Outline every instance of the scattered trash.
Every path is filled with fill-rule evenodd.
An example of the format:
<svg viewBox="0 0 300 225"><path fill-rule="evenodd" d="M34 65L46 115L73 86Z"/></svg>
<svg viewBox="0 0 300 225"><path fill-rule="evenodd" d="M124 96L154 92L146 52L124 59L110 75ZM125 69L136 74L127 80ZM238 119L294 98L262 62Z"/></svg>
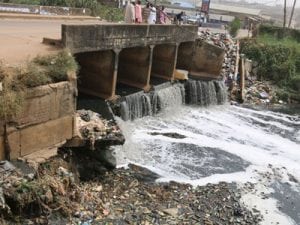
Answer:
<svg viewBox="0 0 300 225"><path fill-rule="evenodd" d="M61 158L56 157L39 166L37 178L31 181L26 180L22 174L15 171L7 177L1 180L0 197L0 209L12 207L12 216L3 216L7 220L20 216L20 224L78 224L82 225L101 224L154 224L158 223L167 225L172 224L225 224L243 224L247 225L258 224L261 219L259 213L254 214L243 206L240 202L240 191L233 185L222 182L218 184L209 184L205 186L200 186L195 188L188 184L182 184L174 182L164 183L152 182L159 177L145 168L130 164L127 168L120 168L110 171L88 182L81 182L71 183L67 176L76 173L71 165Z"/></svg>
<svg viewBox="0 0 300 225"><path fill-rule="evenodd" d="M269 94L264 91L259 93L260 98L265 99L269 98Z"/></svg>

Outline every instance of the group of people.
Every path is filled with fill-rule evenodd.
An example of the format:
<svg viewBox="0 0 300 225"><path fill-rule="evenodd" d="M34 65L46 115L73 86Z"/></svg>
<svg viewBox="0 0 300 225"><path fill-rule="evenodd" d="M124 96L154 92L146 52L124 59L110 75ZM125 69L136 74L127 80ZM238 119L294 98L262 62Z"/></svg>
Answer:
<svg viewBox="0 0 300 225"><path fill-rule="evenodd" d="M166 24L168 16L166 12L165 13L165 8L164 6L156 7L151 3L147 3L145 7L143 9L141 6L141 2L142 1L138 0L136 2L134 1L128 1L125 8L125 22L128 23L140 23L155 24L157 23L162 24Z"/></svg>

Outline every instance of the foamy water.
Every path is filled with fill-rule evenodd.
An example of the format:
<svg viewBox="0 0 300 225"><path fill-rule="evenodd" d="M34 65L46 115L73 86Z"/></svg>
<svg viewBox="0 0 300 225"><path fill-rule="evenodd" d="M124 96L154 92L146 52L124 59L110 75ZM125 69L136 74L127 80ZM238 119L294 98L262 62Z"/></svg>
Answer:
<svg viewBox="0 0 300 225"><path fill-rule="evenodd" d="M255 207L261 211L265 219L262 224L300 224L300 215L295 212L288 215L279 210L277 206L283 204L271 194L276 192L272 185L276 182L287 183L297 193L296 197L300 199L300 185L289 180L289 174L293 175L300 182L300 120L298 116L292 116L285 114L266 111L260 111L227 105L205 108L183 106L153 117L147 117L132 121L118 121L126 138L126 143L122 148L117 150L117 160L119 166L134 163L150 169L161 176L160 181L174 180L180 182L186 182L195 185L204 185L208 183L217 183L221 181L236 182L241 186L248 181L256 184L256 192L245 192L241 200L251 209ZM180 139L170 137L165 133L175 133L184 136ZM270 173L270 180L264 180L263 174ZM268 199L262 199L261 192L270 195Z"/></svg>

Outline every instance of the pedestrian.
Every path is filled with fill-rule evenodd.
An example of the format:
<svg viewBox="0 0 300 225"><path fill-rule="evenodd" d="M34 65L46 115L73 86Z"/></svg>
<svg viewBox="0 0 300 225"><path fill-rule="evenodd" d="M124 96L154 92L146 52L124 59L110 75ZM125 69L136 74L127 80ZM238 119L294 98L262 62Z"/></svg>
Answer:
<svg viewBox="0 0 300 225"><path fill-rule="evenodd" d="M134 7L135 3L133 2L127 1L127 4L125 10L125 23L134 23L135 21L135 5Z"/></svg>
<svg viewBox="0 0 300 225"><path fill-rule="evenodd" d="M154 4L150 3L150 7L149 7L150 9L150 13L148 19L148 24L155 24L156 22L156 8L152 5Z"/></svg>
<svg viewBox="0 0 300 225"><path fill-rule="evenodd" d="M175 24L181 25L182 24L184 12L182 10L180 13L175 16L174 21L177 23Z"/></svg>
<svg viewBox="0 0 300 225"><path fill-rule="evenodd" d="M142 23L142 13L141 2L142 1L138 0L135 6L135 22L138 23Z"/></svg>
<svg viewBox="0 0 300 225"><path fill-rule="evenodd" d="M142 13L142 18L144 23L148 23L148 19L150 14L150 3L147 3L145 7L143 8Z"/></svg>
<svg viewBox="0 0 300 225"><path fill-rule="evenodd" d="M160 24L166 24L167 18L168 17L166 11L165 12L165 7L163 6L161 6L161 8L159 12L159 20Z"/></svg>

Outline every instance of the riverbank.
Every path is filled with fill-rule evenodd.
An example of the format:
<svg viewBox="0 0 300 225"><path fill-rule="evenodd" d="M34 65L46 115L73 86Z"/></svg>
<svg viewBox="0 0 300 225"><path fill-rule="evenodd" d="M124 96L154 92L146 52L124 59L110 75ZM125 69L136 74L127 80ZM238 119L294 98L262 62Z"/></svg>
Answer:
<svg viewBox="0 0 300 225"><path fill-rule="evenodd" d="M16 169L11 170L9 176L4 177L2 188L4 197L7 203L6 210L2 210L2 215L6 215L2 223L11 224L129 224L203 224L207 225L214 224L257 224L262 219L258 214L254 215L240 203L241 196L240 191L234 183L209 184L204 186L194 187L190 185L173 182L163 183L155 183L158 175L144 168L132 164L125 168L119 168L112 171L105 171L88 182L80 182L75 172L71 165L59 157L56 157L41 165L33 179Z"/></svg>

